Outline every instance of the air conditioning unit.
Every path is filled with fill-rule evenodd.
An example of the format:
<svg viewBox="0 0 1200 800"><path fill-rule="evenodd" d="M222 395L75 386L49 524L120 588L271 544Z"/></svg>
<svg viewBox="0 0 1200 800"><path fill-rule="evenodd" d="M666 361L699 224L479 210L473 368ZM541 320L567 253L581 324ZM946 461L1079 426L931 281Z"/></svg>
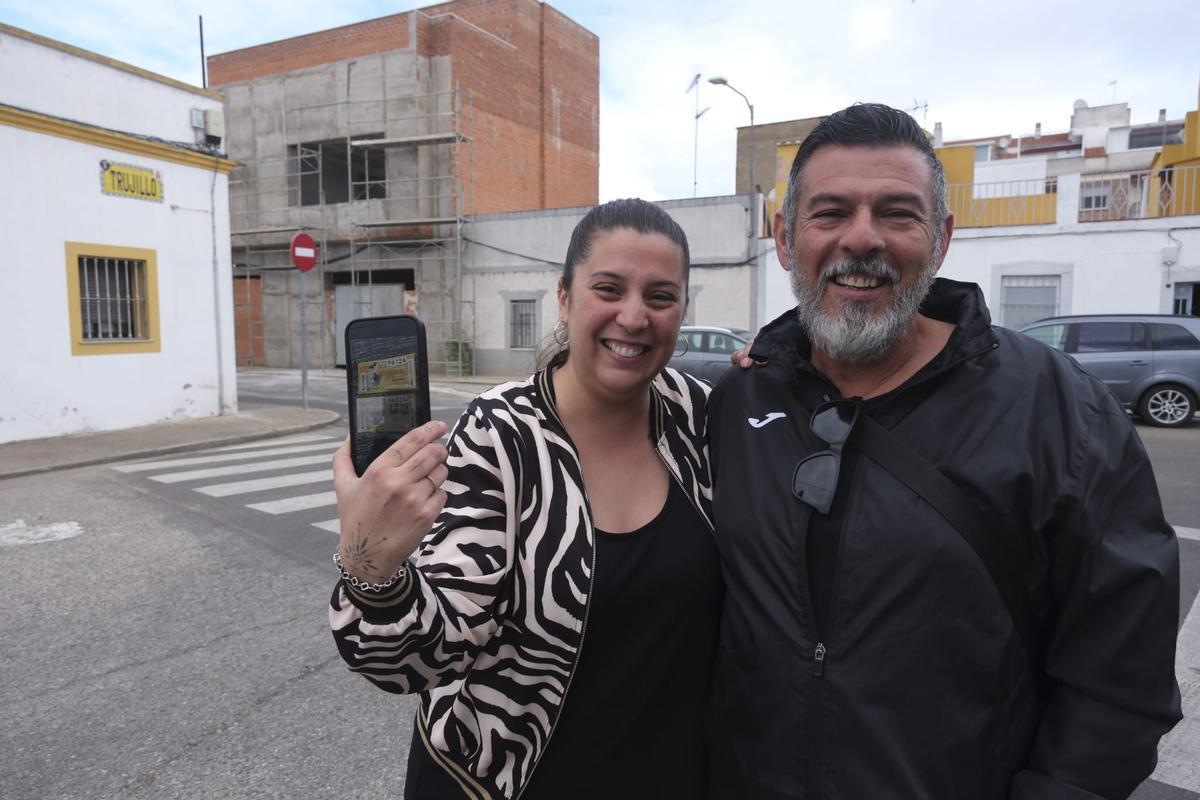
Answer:
<svg viewBox="0 0 1200 800"><path fill-rule="evenodd" d="M207 136L216 137L222 139L225 137L225 131L223 111L219 109L211 109L203 111L203 130Z"/></svg>

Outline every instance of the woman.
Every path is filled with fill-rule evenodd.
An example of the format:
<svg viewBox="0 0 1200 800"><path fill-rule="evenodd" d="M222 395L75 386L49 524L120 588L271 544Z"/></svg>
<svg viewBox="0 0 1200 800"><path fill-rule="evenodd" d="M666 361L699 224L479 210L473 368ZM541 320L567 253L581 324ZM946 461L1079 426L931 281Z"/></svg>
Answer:
<svg viewBox="0 0 1200 800"><path fill-rule="evenodd" d="M705 795L704 719L723 588L711 529L709 473L703 431L706 386L664 367L673 352L686 305L689 258L684 232L664 211L642 200L616 200L591 210L573 232L558 289L559 320L554 337L564 348L527 381L499 385L471 402L444 449L435 441L445 428L435 421L407 435L356 479L345 444L334 458L334 472L341 524L339 563L343 576L332 598L330 620L339 649L349 666L388 691L422 693L405 792L405 798L693 798Z"/></svg>

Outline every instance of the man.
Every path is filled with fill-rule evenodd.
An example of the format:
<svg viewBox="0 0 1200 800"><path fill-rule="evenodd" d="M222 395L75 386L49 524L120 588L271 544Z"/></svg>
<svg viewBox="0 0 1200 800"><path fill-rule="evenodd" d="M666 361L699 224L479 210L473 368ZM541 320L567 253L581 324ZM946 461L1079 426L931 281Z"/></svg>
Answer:
<svg viewBox="0 0 1200 800"><path fill-rule="evenodd" d="M1157 740L1181 717L1173 663L1178 610L1178 550L1164 518L1150 465L1127 414L1104 387L1055 350L992 325L978 286L935 278L953 234L942 169L922 130L907 114L881 105L854 105L824 120L798 150L774 233L780 261L789 271L798 306L761 330L750 353L761 365L732 372L716 387L709 405L716 526L728 584L714 699L713 796L721 798L932 798L956 800L1125 798L1153 770ZM890 470L864 452L866 431L872 421L947 480L971 524L911 487L920 468ZM991 559L989 547L1018 569L1011 583Z"/></svg>

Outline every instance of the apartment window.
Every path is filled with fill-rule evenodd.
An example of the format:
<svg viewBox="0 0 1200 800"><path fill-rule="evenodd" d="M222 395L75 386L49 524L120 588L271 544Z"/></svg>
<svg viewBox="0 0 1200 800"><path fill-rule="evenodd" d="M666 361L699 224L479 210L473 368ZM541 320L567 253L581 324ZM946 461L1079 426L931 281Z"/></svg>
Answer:
<svg viewBox="0 0 1200 800"><path fill-rule="evenodd" d="M1058 184L1057 177L1048 177L1045 182L1044 189L1045 194L1057 194Z"/></svg>
<svg viewBox="0 0 1200 800"><path fill-rule="evenodd" d="M293 159L298 186L298 206L321 205L323 195L325 204L345 203L351 200L386 199L386 149L361 145L352 146L348 138L303 143L289 148ZM352 141L360 141L382 138L382 134L369 134L356 137Z"/></svg>
<svg viewBox="0 0 1200 800"><path fill-rule="evenodd" d="M974 161L977 163L986 162L990 160L991 154L991 143L987 144L976 145L974 148Z"/></svg>
<svg viewBox="0 0 1200 800"><path fill-rule="evenodd" d="M159 351L156 267L155 251L81 243L66 243L66 261L72 354L83 355Z"/></svg>
<svg viewBox="0 0 1200 800"><path fill-rule="evenodd" d="M1018 329L1038 320L1058 315L1059 309L1060 275L1023 275L1021 276L1003 276L1001 280L1001 294L1000 323L1009 328Z"/></svg>
<svg viewBox="0 0 1200 800"><path fill-rule="evenodd" d="M1184 138L1184 122L1173 122L1158 125L1130 130L1128 148L1133 149L1156 147L1160 148L1168 144L1181 143Z"/></svg>
<svg viewBox="0 0 1200 800"><path fill-rule="evenodd" d="M509 300L509 348L534 348L537 341L537 300L531 299Z"/></svg>
<svg viewBox="0 0 1200 800"><path fill-rule="evenodd" d="M1080 195L1080 209L1086 211L1095 211L1107 209L1109 204L1109 193L1107 184L1086 184L1081 186Z"/></svg>

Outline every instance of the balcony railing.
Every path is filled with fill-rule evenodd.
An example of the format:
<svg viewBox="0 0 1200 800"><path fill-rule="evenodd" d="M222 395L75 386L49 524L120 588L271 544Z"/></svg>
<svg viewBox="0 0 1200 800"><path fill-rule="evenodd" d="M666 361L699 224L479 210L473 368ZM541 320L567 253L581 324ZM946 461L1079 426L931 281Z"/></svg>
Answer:
<svg viewBox="0 0 1200 800"><path fill-rule="evenodd" d="M1200 214L1200 166L1188 166L1113 175L1083 175L1080 183L1079 222L1088 222L1170 217Z"/></svg>
<svg viewBox="0 0 1200 800"><path fill-rule="evenodd" d="M956 227L967 228L1053 224L1059 221L1083 223L1164 218L1200 214L1200 165L1192 165L1154 170L1092 175L1069 174L1048 178L947 186L947 197L950 211L954 214Z"/></svg>
<svg viewBox="0 0 1200 800"><path fill-rule="evenodd" d="M1057 187L1054 178L1017 180L969 185L952 185L947 187L947 197L950 211L954 214L956 227L985 227L1019 225L1052 224L1057 220Z"/></svg>

